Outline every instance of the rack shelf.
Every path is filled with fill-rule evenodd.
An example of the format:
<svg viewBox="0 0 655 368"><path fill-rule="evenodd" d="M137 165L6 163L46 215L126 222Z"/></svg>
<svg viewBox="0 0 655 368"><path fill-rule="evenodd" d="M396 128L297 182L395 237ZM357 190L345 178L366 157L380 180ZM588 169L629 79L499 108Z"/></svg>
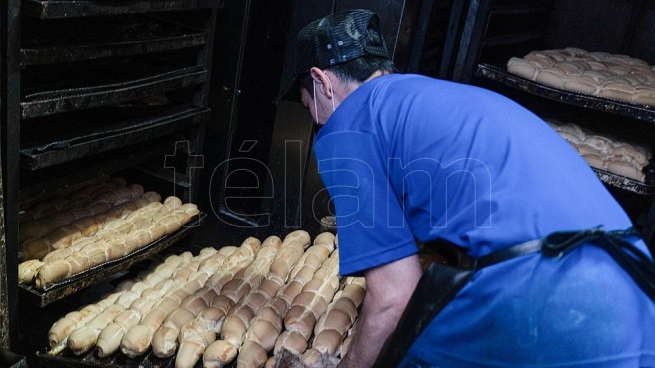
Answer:
<svg viewBox="0 0 655 368"><path fill-rule="evenodd" d="M54 69L48 68L46 76L39 70L26 70L22 81L27 86L23 88L21 102L21 117L25 119L96 107L113 105L142 98L152 97L170 91L205 82L207 78L207 71L201 66L183 66L152 58L145 58L111 63L107 60L97 63L64 64Z"/></svg>
<svg viewBox="0 0 655 368"><path fill-rule="evenodd" d="M23 13L29 16L41 19L55 19L91 16L143 13L176 11L198 9L206 9L222 6L223 0L118 0L114 1L110 0L99 1L85 0L28 0L23 2Z"/></svg>
<svg viewBox="0 0 655 368"><path fill-rule="evenodd" d="M515 75L509 72L504 68L487 64L479 64L476 73L478 77L485 78L528 93L552 100L569 104L601 111L614 113L655 123L655 110L640 106L559 89L541 84ZM592 168L601 181L609 185L635 193L643 195L655 195L655 185L647 184L600 169Z"/></svg>
<svg viewBox="0 0 655 368"><path fill-rule="evenodd" d="M520 77L508 72L505 68L487 64L479 64L475 75L479 77L489 79L525 92L545 98L564 103L581 107L617 114L650 122L655 122L655 109L623 102L563 90L548 86Z"/></svg>
<svg viewBox="0 0 655 368"><path fill-rule="evenodd" d="M202 32L156 18L143 15L119 15L110 19L100 18L77 18L71 21L67 27L63 27L59 22L45 22L45 24L35 24L41 21L28 18L24 27L25 31L21 46L21 66L58 63L121 56L141 54L174 50L202 45L207 42L207 36Z"/></svg>
<svg viewBox="0 0 655 368"><path fill-rule="evenodd" d="M116 113L111 113L121 107L100 111L89 111L88 119L80 118L74 119L78 124L66 125L66 121L72 119L68 117L55 116L57 119L48 125L54 129L43 129L42 124L34 124L32 138L23 144L21 148L21 165L30 170L37 170L85 157L90 155L117 149L161 136L190 127L199 123L201 118L207 119L209 109L191 106L186 104L159 107L159 112L155 115L123 120L116 120ZM79 122L84 122L83 126L79 126Z"/></svg>

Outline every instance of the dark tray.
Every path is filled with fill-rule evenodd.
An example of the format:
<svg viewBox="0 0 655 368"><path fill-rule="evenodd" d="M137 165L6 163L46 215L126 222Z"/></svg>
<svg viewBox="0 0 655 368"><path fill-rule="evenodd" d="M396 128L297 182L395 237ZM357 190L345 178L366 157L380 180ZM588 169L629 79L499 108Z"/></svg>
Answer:
<svg viewBox="0 0 655 368"><path fill-rule="evenodd" d="M38 306L43 307L55 301L65 297L85 288L106 280L113 275L125 270L138 263L162 251L181 239L205 220L207 214L201 213L193 219L179 230L172 234L167 235L146 246L135 251L130 254L115 260L107 262L60 281L51 285L43 291L37 289L32 285L20 285L21 293L25 300Z"/></svg>
<svg viewBox="0 0 655 368"><path fill-rule="evenodd" d="M31 129L25 129L21 133L25 140L21 145L21 165L30 170L37 170L81 158L86 156L120 148L162 136L198 124L202 116L207 116L209 109L196 107L185 104L175 104L167 106L159 106L157 115L121 120L117 119L126 112L119 110L132 110L128 107L123 108L117 107L109 108L98 111L89 110L87 114L81 114L77 116L69 116L55 115L51 121L32 124ZM141 111L142 107L136 107L137 111Z"/></svg>
<svg viewBox="0 0 655 368"><path fill-rule="evenodd" d="M87 367L120 368L132 368L136 367L143 368L175 368L175 355L168 358L158 358L150 351L140 356L134 358L130 358L121 353L116 353L111 356L104 358L98 358L95 348L90 351L79 356L74 355L69 349L65 349L62 353L53 356L46 353L38 352L36 354L41 365L50 368L71 368L76 367L83 368ZM236 360L225 366L225 368L236 368ZM202 368L202 356L194 367L195 368Z"/></svg>
<svg viewBox="0 0 655 368"><path fill-rule="evenodd" d="M0 367L13 368L28 368L26 357L12 352L3 348L0 348Z"/></svg>
<svg viewBox="0 0 655 368"><path fill-rule="evenodd" d="M123 148L118 152L112 151L77 160L36 171L21 170L21 187L19 195L20 202L27 202L39 198L45 194L74 185L87 180L107 175L161 158L174 152L175 144L179 139L175 136L148 141L147 144L140 144Z"/></svg>
<svg viewBox="0 0 655 368"><path fill-rule="evenodd" d="M37 67L27 68L21 75L21 117L25 119L104 106L114 105L134 100L160 95L166 92L205 82L207 77L207 71L201 66L188 66L150 57L125 57L73 63L57 64L45 67Z"/></svg>
<svg viewBox="0 0 655 368"><path fill-rule="evenodd" d="M655 185L643 183L632 179L600 169L592 167L592 168L601 181L609 185L638 194L643 195L655 195Z"/></svg>
<svg viewBox="0 0 655 368"><path fill-rule="evenodd" d="M111 17L91 18L78 18L68 21L65 25L60 22L47 22L26 18L23 24L23 31L21 45L21 65L30 65L45 64L149 53L180 49L205 44L207 39L203 32L187 28L180 25L144 15L120 15Z"/></svg>
<svg viewBox="0 0 655 368"><path fill-rule="evenodd" d="M581 107L593 109L601 111L613 113L650 122L655 122L655 109L620 101L597 97L559 89L538 83L513 74L508 72L506 68L487 64L479 64L476 71L476 76L487 79L545 98Z"/></svg>
<svg viewBox="0 0 655 368"><path fill-rule="evenodd" d="M41 19L51 19L106 15L117 14L128 14L173 11L198 9L209 8L215 8L223 6L224 0L101 0L97 1L89 0L27 0L22 3L24 14Z"/></svg>

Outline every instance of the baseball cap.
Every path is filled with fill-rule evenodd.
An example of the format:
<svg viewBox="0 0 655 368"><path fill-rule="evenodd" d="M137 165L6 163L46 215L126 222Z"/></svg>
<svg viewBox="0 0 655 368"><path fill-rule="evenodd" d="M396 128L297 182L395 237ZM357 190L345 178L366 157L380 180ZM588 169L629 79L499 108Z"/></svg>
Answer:
<svg viewBox="0 0 655 368"><path fill-rule="evenodd" d="M295 83L298 75L308 72L313 67L325 68L365 56L375 56L389 58L388 49L380 31L379 16L367 9L355 9L331 14L310 23L301 30L297 36L292 62L288 64L286 69L283 73L283 78L286 82L282 84L282 88L276 102L285 96L289 90Z"/></svg>

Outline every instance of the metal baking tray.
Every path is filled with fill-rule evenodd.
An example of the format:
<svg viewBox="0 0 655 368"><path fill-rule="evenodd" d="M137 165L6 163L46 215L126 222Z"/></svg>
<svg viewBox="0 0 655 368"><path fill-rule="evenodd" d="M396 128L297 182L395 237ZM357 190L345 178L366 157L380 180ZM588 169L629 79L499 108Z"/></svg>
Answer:
<svg viewBox="0 0 655 368"><path fill-rule="evenodd" d="M650 195L655 195L655 185L640 182L633 179L593 167L591 167L602 182L612 186L638 194L652 196Z"/></svg>
<svg viewBox="0 0 655 368"><path fill-rule="evenodd" d="M95 348L90 351L79 356L74 355L68 348L61 353L53 356L38 351L36 354L41 365L45 367L60 368L71 368L75 367L84 368L88 367L119 368L132 368L136 367L143 368L175 368L175 355L168 358L158 358L150 351L140 356L134 358L130 358L121 353L117 353L105 358L98 358ZM225 366L225 368L236 368L236 360ZM202 368L202 356L194 367L195 368Z"/></svg>
<svg viewBox="0 0 655 368"><path fill-rule="evenodd" d="M57 355L50 355L46 353L38 352L36 354L41 365L45 367L59 368L84 367L125 368L132 368L136 367L145 368L174 368L175 356L168 358L159 358L150 352L138 357L131 359L121 353L117 353L105 358L98 358L95 348L90 351L79 356L75 355L68 349Z"/></svg>
<svg viewBox="0 0 655 368"><path fill-rule="evenodd" d="M20 285L21 295L27 301L42 307L92 285L106 280L111 276L125 270L134 265L162 251L181 239L201 224L206 219L206 214L201 212L179 230L174 233L165 236L144 247L137 250L126 256L120 258L94 267L53 284L43 291L37 289L32 285Z"/></svg>
<svg viewBox="0 0 655 368"><path fill-rule="evenodd" d="M59 22L47 22L26 18L23 23L23 30L20 53L22 66L75 61L108 57L141 54L173 50L202 45L207 42L207 37L203 32L145 15L119 15L111 17L89 18L78 18L68 21L64 26Z"/></svg>
<svg viewBox="0 0 655 368"><path fill-rule="evenodd" d="M35 171L21 170L21 187L19 195L21 204L39 198L45 194L74 185L81 182L127 169L156 159L160 159L174 151L175 143L178 139L174 137L165 137L149 141L146 143L125 147L118 152L113 151L96 155L56 166Z"/></svg>
<svg viewBox="0 0 655 368"><path fill-rule="evenodd" d="M25 119L97 107L114 105L142 98L155 96L170 91L205 82L207 78L207 70L201 66L187 66L147 56L132 56L130 57L95 60L26 68L21 74L21 117Z"/></svg>
<svg viewBox="0 0 655 368"><path fill-rule="evenodd" d="M224 0L97 0L24 0L22 6L23 13L29 16L41 19L54 19L119 14L128 14L173 11L198 9L209 8L217 8L223 6Z"/></svg>
<svg viewBox="0 0 655 368"><path fill-rule="evenodd" d="M650 122L655 122L655 109L620 101L592 96L570 91L563 90L526 79L508 72L506 68L487 64L479 64L476 71L475 75L479 77L488 79L528 93L552 100L577 106L617 114Z"/></svg>
<svg viewBox="0 0 655 368"><path fill-rule="evenodd" d="M0 366L8 368L28 368L27 361L25 356L14 353L4 348L0 348Z"/></svg>
<svg viewBox="0 0 655 368"><path fill-rule="evenodd" d="M30 170L37 170L103 152L120 148L155 138L196 125L200 122L202 118L207 118L209 109L185 104L175 104L170 106L160 106L157 115L115 121L116 115L122 114L120 107L109 108L101 111L91 110L81 116L57 115L52 117L51 122L33 124L27 132L21 131L24 140L21 144L21 165Z"/></svg>

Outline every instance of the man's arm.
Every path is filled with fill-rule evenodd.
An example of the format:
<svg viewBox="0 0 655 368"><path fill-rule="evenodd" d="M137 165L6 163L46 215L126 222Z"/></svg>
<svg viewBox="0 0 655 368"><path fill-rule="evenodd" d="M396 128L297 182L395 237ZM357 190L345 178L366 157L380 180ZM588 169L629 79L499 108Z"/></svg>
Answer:
<svg viewBox="0 0 655 368"><path fill-rule="evenodd" d="M375 361L383 345L387 338L395 328L422 274L422 269L417 255L413 255L403 259L365 271L366 287L367 291L361 311L358 331L348 352L339 364L339 368L354 367L371 367Z"/></svg>

